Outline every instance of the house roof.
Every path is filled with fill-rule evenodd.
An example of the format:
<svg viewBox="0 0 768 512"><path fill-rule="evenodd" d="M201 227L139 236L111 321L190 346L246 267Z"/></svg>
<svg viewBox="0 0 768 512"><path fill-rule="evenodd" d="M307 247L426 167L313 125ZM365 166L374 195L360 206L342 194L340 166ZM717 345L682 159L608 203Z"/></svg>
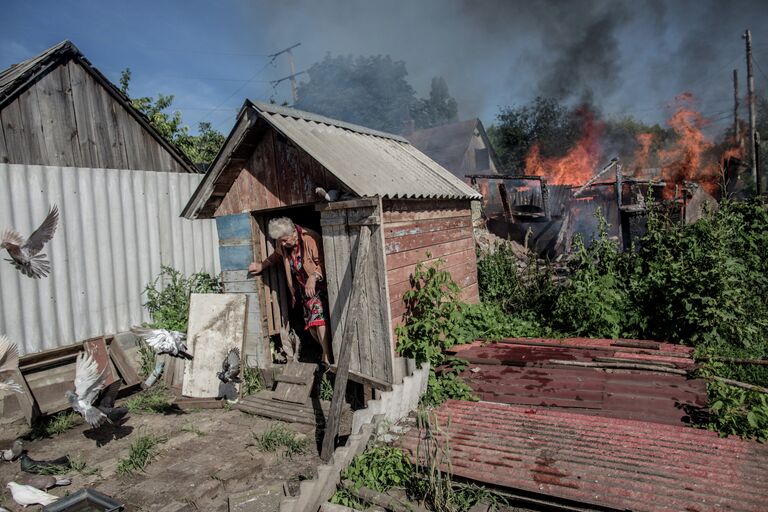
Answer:
<svg viewBox="0 0 768 512"><path fill-rule="evenodd" d="M460 173L466 170L465 157L476 128L490 151L491 159L495 161L496 157L481 121L477 118L434 127L413 132L406 136L410 143L442 166L454 173Z"/></svg>
<svg viewBox="0 0 768 512"><path fill-rule="evenodd" d="M671 510L707 511L716 510L749 511L764 510L768 487L764 473L768 463L768 446L736 437L722 438L714 432L683 426L674 426L641 421L591 416L533 406L514 406L503 404L449 400L434 411L434 420L440 427L434 430L437 446L449 446L443 468L458 477L505 488L509 493L541 505L558 505L569 510L623 510L646 511ZM412 427L398 442L415 462L418 452L424 457L424 432Z"/></svg>
<svg viewBox="0 0 768 512"><path fill-rule="evenodd" d="M230 159L244 157L239 147L258 126L266 124L290 140L322 165L353 193L361 197L452 199L480 199L481 195L412 145L402 137L335 120L315 114L275 105L246 101L239 115L238 120L222 150L212 164L210 170L182 213L184 217L195 218L212 214L210 201L215 201L214 190L217 180L221 179Z"/></svg>
<svg viewBox="0 0 768 512"><path fill-rule="evenodd" d="M0 111L16 98L44 76L52 69L67 62L72 59L76 60L96 81L100 83L114 99L124 106L127 110L158 143L165 148L176 161L189 172L194 173L199 172L191 160L172 143L165 138L154 128L145 115L133 107L131 100L97 69L90 62L71 41L66 40L29 59L13 65L0 72Z"/></svg>

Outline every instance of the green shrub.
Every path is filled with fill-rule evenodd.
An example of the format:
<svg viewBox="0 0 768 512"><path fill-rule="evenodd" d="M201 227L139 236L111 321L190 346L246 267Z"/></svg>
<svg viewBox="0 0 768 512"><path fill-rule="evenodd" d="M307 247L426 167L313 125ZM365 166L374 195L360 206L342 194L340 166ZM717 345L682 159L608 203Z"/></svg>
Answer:
<svg viewBox="0 0 768 512"><path fill-rule="evenodd" d="M190 293L221 293L221 283L219 279L204 272L195 273L188 278L173 268L162 265L160 274L150 283L144 289L147 299L145 304L153 320L152 327L178 331L186 333L189 311Z"/></svg>

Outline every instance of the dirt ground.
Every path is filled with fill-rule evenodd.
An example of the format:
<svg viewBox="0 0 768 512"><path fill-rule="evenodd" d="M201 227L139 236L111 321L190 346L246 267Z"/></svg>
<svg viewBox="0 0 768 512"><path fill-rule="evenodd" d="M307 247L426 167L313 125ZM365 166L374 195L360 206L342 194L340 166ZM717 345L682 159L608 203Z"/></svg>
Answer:
<svg viewBox="0 0 768 512"><path fill-rule="evenodd" d="M71 472L72 485L48 491L60 497L88 486L123 502L126 511L228 511L228 499L231 494L253 489L280 488L286 483L292 495L301 480L314 477L315 468L320 462L314 428L308 425L288 424L247 414L236 410L214 409L169 414L147 413L132 413L120 427L106 426L95 432L82 424L55 437L25 442L30 458L37 460L53 459L65 455L83 460L88 467L99 471L90 475ZM255 445L253 434L259 435L278 423L310 439L308 452L290 458L280 453L261 452ZM131 443L141 436L151 434L168 437L159 447L159 453L145 471L131 476L119 476L116 472L119 460L127 455ZM4 494L0 495L0 504L12 511L22 510L12 499L4 483L15 480L22 471L17 462L0 462L0 481Z"/></svg>

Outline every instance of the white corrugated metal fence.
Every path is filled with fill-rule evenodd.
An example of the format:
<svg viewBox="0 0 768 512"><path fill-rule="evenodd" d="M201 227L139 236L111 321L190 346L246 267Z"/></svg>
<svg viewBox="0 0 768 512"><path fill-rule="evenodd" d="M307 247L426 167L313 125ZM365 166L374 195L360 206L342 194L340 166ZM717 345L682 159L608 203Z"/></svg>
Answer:
<svg viewBox="0 0 768 512"><path fill-rule="evenodd" d="M12 227L26 237L43 221L51 204L57 204L60 212L59 226L53 239L45 248L52 264L52 273L45 279L35 280L22 275L8 262L0 261L0 334L6 334L19 345L21 355L73 344L91 337L121 332L150 318L142 305L144 286L159 274L161 265L168 265L188 275L201 270L217 275L220 271L216 227L214 220L192 221L178 217L184 205L202 179L202 175L110 169L93 169L0 164L0 232ZM8 257L2 249L0 257Z"/></svg>

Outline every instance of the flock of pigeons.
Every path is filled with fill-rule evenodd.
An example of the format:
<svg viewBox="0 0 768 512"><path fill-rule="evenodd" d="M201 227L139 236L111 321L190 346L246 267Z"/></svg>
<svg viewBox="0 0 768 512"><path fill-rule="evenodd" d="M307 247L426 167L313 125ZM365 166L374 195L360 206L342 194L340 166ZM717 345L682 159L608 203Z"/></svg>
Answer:
<svg viewBox="0 0 768 512"><path fill-rule="evenodd" d="M106 423L113 424L122 419L128 412L127 408L100 403L96 400L105 388L106 369L99 371L98 364L90 353L83 351L78 355L75 369L74 390L64 392L73 410L79 413L92 428L98 428ZM5 249L10 257L9 262L24 275L34 279L46 278L51 271L50 263L42 249L52 239L57 227L59 216L58 208L54 205L40 226L26 240L14 229L7 229L2 237L0 248ZM37 504L46 506L59 498L45 491L56 485L68 485L70 480L57 478L47 475L35 475L25 483L9 482L7 486L15 502L25 507ZM159 355L166 354L188 360L194 359L185 344L186 335L176 331L135 327L131 331L142 339ZM6 335L0 335L0 375L17 371L19 363L18 347ZM222 369L215 375L224 383L240 383L240 352L232 348L226 355L222 363ZM46 463L34 461L27 456L20 440L16 440L10 449L0 451L0 459L7 461L21 459L22 470L28 471ZM20 384L10 378L0 382L0 395L23 392ZM0 507L0 512L6 510Z"/></svg>

